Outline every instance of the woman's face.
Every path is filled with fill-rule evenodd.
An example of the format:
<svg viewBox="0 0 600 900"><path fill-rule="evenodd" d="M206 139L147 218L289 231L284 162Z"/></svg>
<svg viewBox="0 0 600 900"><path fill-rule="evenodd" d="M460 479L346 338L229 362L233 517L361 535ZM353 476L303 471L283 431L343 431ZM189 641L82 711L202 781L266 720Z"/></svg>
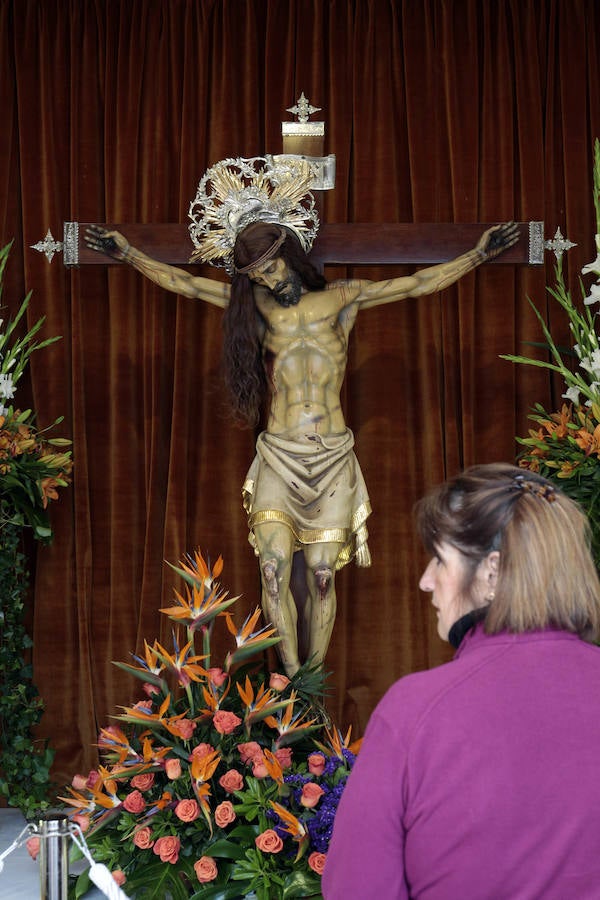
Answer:
<svg viewBox="0 0 600 900"><path fill-rule="evenodd" d="M449 632L454 623L463 615L472 610L486 605L492 584L490 556L494 556L497 565L497 554L491 554L481 562L475 572L471 591L467 583L468 598L464 598L465 586L465 577L468 570L467 560L461 552L450 544L444 542L439 546L437 555L430 560L420 579L419 586L421 590L432 594L431 601L438 614L438 634L442 640L447 641Z"/></svg>

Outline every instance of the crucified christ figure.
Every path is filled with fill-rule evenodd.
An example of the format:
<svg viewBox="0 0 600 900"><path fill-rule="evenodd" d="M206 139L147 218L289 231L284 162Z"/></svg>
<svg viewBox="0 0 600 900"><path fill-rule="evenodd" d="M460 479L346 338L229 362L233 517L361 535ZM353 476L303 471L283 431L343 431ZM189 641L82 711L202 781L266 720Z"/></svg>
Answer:
<svg viewBox="0 0 600 900"><path fill-rule="evenodd" d="M486 229L475 247L451 261L425 268L410 275L382 281L344 280L328 284L309 259L294 231L279 224L261 221L239 230L233 249L233 273L231 285L156 261L130 245L121 233L92 225L85 234L88 247L127 263L161 287L190 298L203 300L224 309L224 352L229 393L234 411L251 426L258 424L263 403L268 398L268 421L257 442L257 451L243 488L251 542L259 559L264 615L280 632L279 654L287 675L293 675L304 662L323 663L336 615L335 571L354 558L358 565L370 565L365 523L370 511L369 499L340 404L340 392L346 368L349 335L360 310L441 291L484 262L495 257L518 241L518 228L513 222Z"/></svg>

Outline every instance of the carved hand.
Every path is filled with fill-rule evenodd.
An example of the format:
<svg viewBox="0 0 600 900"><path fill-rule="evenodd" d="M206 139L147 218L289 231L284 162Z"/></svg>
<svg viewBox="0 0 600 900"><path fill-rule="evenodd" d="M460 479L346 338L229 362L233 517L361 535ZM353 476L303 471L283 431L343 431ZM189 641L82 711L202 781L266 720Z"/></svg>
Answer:
<svg viewBox="0 0 600 900"><path fill-rule="evenodd" d="M109 231L97 225L92 225L87 228L84 236L85 244L91 249L97 252L102 253L118 260L125 260L130 246L125 237L119 231Z"/></svg>
<svg viewBox="0 0 600 900"><path fill-rule="evenodd" d="M510 247L514 245L519 239L519 228L517 224L513 222L509 222L500 225L494 226L486 231L481 237L475 249L477 250L484 259L493 259Z"/></svg>

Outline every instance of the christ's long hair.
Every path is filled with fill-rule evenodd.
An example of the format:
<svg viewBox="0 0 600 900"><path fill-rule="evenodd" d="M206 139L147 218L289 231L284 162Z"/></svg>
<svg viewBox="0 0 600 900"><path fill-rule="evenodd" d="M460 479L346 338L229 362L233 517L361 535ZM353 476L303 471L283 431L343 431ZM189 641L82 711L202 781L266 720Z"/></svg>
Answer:
<svg viewBox="0 0 600 900"><path fill-rule="evenodd" d="M231 409L235 419L246 426L253 427L258 425L268 393L268 386L259 337L260 315L254 303L252 283L246 274L235 273L232 281L230 300L223 317L223 357L224 379L228 390ZM243 268L251 265L271 248L281 234L281 225L259 222L245 228L238 237L234 249L234 261L236 268ZM322 290L326 284L324 276L312 265L295 234L287 229L286 239L275 255L284 259L287 266L299 275L304 286L309 290Z"/></svg>

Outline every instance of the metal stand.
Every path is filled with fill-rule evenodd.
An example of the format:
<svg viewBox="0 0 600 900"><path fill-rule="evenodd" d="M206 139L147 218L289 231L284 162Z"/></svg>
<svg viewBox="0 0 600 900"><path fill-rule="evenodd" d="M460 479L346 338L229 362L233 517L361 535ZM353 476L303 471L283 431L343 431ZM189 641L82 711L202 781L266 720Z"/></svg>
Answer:
<svg viewBox="0 0 600 900"><path fill-rule="evenodd" d="M40 854L41 900L67 900L68 894L68 842L70 837L68 817L63 814L56 814L43 817L39 822Z"/></svg>
<svg viewBox="0 0 600 900"><path fill-rule="evenodd" d="M68 842L70 838L90 864L89 875L90 879L109 900L128 900L127 896L113 879L111 873L104 864L96 863L91 855L79 826L69 822L68 816L61 813L54 813L41 818L37 826L32 823L27 824L19 835L7 849L0 853L0 874L4 866L4 859L14 850L35 836L40 838L40 860L41 900L68 900Z"/></svg>

